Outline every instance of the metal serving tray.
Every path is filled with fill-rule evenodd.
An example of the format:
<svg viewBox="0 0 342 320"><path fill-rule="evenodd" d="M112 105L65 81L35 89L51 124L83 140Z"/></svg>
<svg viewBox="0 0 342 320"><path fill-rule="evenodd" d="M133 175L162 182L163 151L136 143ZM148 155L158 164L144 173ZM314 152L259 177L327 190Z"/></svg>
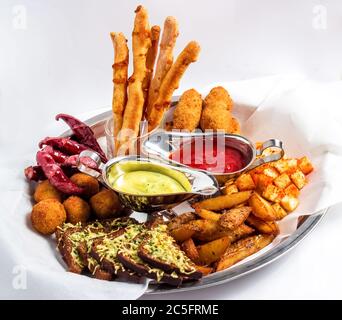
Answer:
<svg viewBox="0 0 342 320"><path fill-rule="evenodd" d="M302 216L299 223L296 231L291 235L282 239L272 248L259 255L254 258L248 259L246 261L222 271L205 276L204 278L197 282L191 282L182 284L179 288L176 288L151 282L145 294L157 294L196 290L222 284L233 280L255 271L267 265L276 260L292 249L302 241L315 227L321 220L328 210L328 208L312 215L306 216ZM91 126L97 138L99 139L105 137L104 128L105 120L112 116L110 110L92 117L84 122ZM63 136L69 135L71 131L66 131Z"/></svg>

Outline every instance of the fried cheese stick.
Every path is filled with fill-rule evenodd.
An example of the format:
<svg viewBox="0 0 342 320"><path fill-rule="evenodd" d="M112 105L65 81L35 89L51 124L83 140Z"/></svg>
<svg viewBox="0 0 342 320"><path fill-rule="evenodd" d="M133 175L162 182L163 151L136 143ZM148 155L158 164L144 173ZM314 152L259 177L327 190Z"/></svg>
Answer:
<svg viewBox="0 0 342 320"><path fill-rule="evenodd" d="M183 50L179 55L167 74L164 78L161 85L158 96L155 102L153 103L151 111L147 118L148 120L149 131L153 130L159 124L162 119L164 111L169 107L173 93L179 86L180 80L190 63L195 62L197 59L200 51L200 47L198 43L192 40Z"/></svg>
<svg viewBox="0 0 342 320"><path fill-rule="evenodd" d="M128 81L128 98L124 113L123 122L120 138L120 145L124 144L130 139L138 136L139 132L139 124L142 118L144 102L144 97L142 88L142 84L146 74L146 59L147 53L151 45L151 32L149 24L147 10L142 6L138 6L135 12L136 14L134 23L134 27L132 35L133 59L133 74Z"/></svg>
<svg viewBox="0 0 342 320"><path fill-rule="evenodd" d="M127 81L128 67L129 53L127 45L127 40L123 33L117 33L111 32L110 35L112 40L114 51L113 78L113 85L114 83L113 92L112 104L113 120L113 131L114 139L117 137L118 133L121 129L122 125L124 109L127 101Z"/></svg>
<svg viewBox="0 0 342 320"><path fill-rule="evenodd" d="M151 111L153 105L158 96L159 90L162 82L165 76L171 67L173 62L173 52L176 41L179 34L178 24L176 18L169 16L171 17L167 17L164 23L164 27L160 44L160 50L157 62L155 74L151 82L148 95L148 104L146 112L148 118Z"/></svg>
<svg viewBox="0 0 342 320"><path fill-rule="evenodd" d="M144 104L144 109L147 107L148 103L148 94L151 82L152 76L153 78L153 72L156 59L158 51L158 46L160 34L160 27L156 25L151 27L151 46L149 50L148 51L146 59L146 68L147 70L145 78L143 82Z"/></svg>

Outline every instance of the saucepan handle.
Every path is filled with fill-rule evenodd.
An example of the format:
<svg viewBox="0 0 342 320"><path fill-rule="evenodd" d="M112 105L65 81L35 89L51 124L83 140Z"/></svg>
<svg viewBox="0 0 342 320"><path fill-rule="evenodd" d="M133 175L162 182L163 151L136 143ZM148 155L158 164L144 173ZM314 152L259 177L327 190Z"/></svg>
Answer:
<svg viewBox="0 0 342 320"><path fill-rule="evenodd" d="M79 155L77 166L78 170L81 172L91 176L102 182L102 170L104 165L101 160L100 156L96 152L88 150L84 150L86 151L82 151ZM88 159L88 160L81 160L83 159ZM94 165L92 164L96 164L96 168ZM91 159L90 161L89 158ZM91 166L90 164L91 161Z"/></svg>
<svg viewBox="0 0 342 320"><path fill-rule="evenodd" d="M258 158L248 167L248 171L253 169L263 164L279 160L280 159L284 156L284 152L283 145L282 141L277 139L270 139L262 143L261 148L256 150L256 156L260 158ZM276 150L270 154L264 157L260 157L266 149L267 149L271 148L278 149Z"/></svg>

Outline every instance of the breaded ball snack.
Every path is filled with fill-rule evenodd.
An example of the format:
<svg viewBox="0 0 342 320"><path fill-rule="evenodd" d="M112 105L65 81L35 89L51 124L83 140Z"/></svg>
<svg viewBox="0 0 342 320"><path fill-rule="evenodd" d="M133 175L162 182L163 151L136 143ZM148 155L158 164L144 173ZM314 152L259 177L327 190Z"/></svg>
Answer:
<svg viewBox="0 0 342 320"><path fill-rule="evenodd" d="M84 197L89 198L95 194L99 192L99 184L97 180L95 178L83 173L76 173L70 177L70 180L80 187L84 189L84 193L83 194Z"/></svg>
<svg viewBox="0 0 342 320"><path fill-rule="evenodd" d="M199 125L200 120L202 111L202 99L200 94L194 89L191 89L184 92L181 97L174 112L173 119L173 129L181 129L191 131L195 130Z"/></svg>
<svg viewBox="0 0 342 320"><path fill-rule="evenodd" d="M79 222L86 222L90 216L91 210L89 205L86 201L79 197L75 196L71 196L63 202L64 207L66 211L67 217L67 221L73 224L75 224Z"/></svg>
<svg viewBox="0 0 342 320"><path fill-rule="evenodd" d="M204 131L208 129L215 130L223 130L227 133L232 133L238 129L237 121L233 119L231 112L233 106L233 102L228 93L223 87L214 87L207 96L204 101L204 105L201 117L200 124L202 130Z"/></svg>
<svg viewBox="0 0 342 320"><path fill-rule="evenodd" d="M232 118L232 129L231 133L236 134L241 134L241 131L240 124L236 118Z"/></svg>
<svg viewBox="0 0 342 320"><path fill-rule="evenodd" d="M90 198L90 204L96 216L100 219L104 219L113 217L117 217L120 215L122 207L121 206L118 196L112 191L107 189L103 189L98 193Z"/></svg>
<svg viewBox="0 0 342 320"><path fill-rule="evenodd" d="M51 234L55 232L58 226L62 225L66 220L66 212L63 205L55 199L47 199L41 201L35 205L33 207L31 215L31 221L33 226L35 230L42 234L47 235Z"/></svg>
<svg viewBox="0 0 342 320"><path fill-rule="evenodd" d="M48 199L55 199L61 202L62 200L62 193L58 190L52 185L50 183L48 180L44 180L39 183L38 184L34 193L34 200L37 202Z"/></svg>

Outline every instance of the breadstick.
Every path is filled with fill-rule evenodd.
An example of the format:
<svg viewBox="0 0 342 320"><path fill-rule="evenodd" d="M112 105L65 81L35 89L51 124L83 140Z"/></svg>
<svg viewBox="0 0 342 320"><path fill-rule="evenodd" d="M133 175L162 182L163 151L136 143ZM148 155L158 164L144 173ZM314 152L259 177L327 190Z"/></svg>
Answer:
<svg viewBox="0 0 342 320"><path fill-rule="evenodd" d="M123 33L116 33L112 32L110 35L113 43L114 51L113 78L114 87L113 88L112 108L113 116L113 131L114 139L116 138L118 133L121 129L123 118L123 114L124 110L127 100L127 79L128 67L129 53L127 45L127 40Z"/></svg>
<svg viewBox="0 0 342 320"><path fill-rule="evenodd" d="M153 74L154 66L158 50L158 46L160 33L160 27L156 25L151 28L151 46L149 50L148 51L146 59L146 66L147 70L145 78L143 82L144 104L144 109L147 107L148 103L148 93L151 81Z"/></svg>
<svg viewBox="0 0 342 320"><path fill-rule="evenodd" d="M133 55L133 74L128 81L128 100L125 108L122 129L123 135L120 134L120 146L131 138L137 137L139 133L139 124L142 117L144 102L144 98L142 88L142 84L146 74L146 59L147 53L151 45L151 33L148 18L147 10L142 6L138 6L135 12L136 13L132 37ZM130 131L130 135L126 133Z"/></svg>
<svg viewBox="0 0 342 320"><path fill-rule="evenodd" d="M157 62L155 74L152 80L150 85L148 97L147 116L150 114L153 104L157 98L161 84L165 76L171 67L173 60L173 52L177 37L178 37L179 33L177 20L173 17L167 17L164 23L164 27L160 44L160 50Z"/></svg>
<svg viewBox="0 0 342 320"><path fill-rule="evenodd" d="M200 48L199 44L193 40L187 45L179 55L167 74L164 78L161 85L158 96L152 107L151 112L148 118L149 131L155 128L160 122L163 116L164 111L169 107L170 103L173 93L179 86L180 80L190 63L195 62L199 54Z"/></svg>

